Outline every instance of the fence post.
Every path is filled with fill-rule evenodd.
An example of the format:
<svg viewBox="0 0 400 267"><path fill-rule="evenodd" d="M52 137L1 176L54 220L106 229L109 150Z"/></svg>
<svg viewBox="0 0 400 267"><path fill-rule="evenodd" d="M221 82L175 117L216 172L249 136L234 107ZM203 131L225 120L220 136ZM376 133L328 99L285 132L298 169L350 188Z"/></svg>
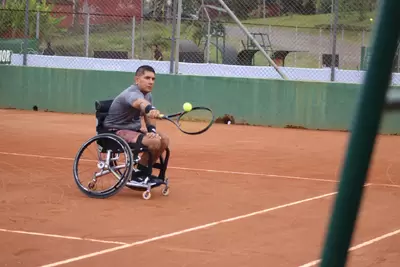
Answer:
<svg viewBox="0 0 400 267"><path fill-rule="evenodd" d="M140 58L143 59L144 55L144 38L143 34L144 28L144 0L142 0L141 3L141 14L140 31L140 46L141 44L140 51Z"/></svg>
<svg viewBox="0 0 400 267"><path fill-rule="evenodd" d="M24 39L23 58L23 65L26 66L27 64L28 43L29 39L29 0L26 0L25 13L25 22L24 35Z"/></svg>
<svg viewBox="0 0 400 267"><path fill-rule="evenodd" d="M90 18L88 1L86 0L85 1L84 6L83 8L85 16L84 27L84 39L85 53L85 57L88 57L89 55L89 36Z"/></svg>
<svg viewBox="0 0 400 267"><path fill-rule="evenodd" d="M37 10L36 17L36 39L39 39L40 35L40 12L41 11Z"/></svg>
<svg viewBox="0 0 400 267"><path fill-rule="evenodd" d="M170 64L170 73L171 75L174 71L174 67L175 51L175 47L176 25L177 7L178 2L177 0L173 0L172 15L172 28L171 45Z"/></svg>
<svg viewBox="0 0 400 267"><path fill-rule="evenodd" d="M175 74L178 74L179 70L179 49L181 25L181 21L182 5L182 0L176 0L178 1L177 16L177 24L176 31L177 35L175 45Z"/></svg>
<svg viewBox="0 0 400 267"><path fill-rule="evenodd" d="M134 16L132 20L132 35L131 52L131 58L134 59L135 57L135 51L134 53L135 47L135 29L136 21L136 17Z"/></svg>
<svg viewBox="0 0 400 267"><path fill-rule="evenodd" d="M332 39L332 51L331 70L331 81L335 81L335 77L336 57L336 52L337 34L338 14L338 0L332 0L333 5L332 8L334 18L333 19Z"/></svg>

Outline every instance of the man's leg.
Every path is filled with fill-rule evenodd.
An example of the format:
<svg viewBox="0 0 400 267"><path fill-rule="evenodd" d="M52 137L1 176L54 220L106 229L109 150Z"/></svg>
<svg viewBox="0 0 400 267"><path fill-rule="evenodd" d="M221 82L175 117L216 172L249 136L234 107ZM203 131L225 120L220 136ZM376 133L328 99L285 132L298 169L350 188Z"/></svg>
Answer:
<svg viewBox="0 0 400 267"><path fill-rule="evenodd" d="M169 137L165 134L161 132L158 132L158 134L161 138L160 141L160 145L159 149L157 149L154 153L154 164L166 149L169 145Z"/></svg>
<svg viewBox="0 0 400 267"><path fill-rule="evenodd" d="M141 133L136 131L128 130L118 130L115 134L123 138L126 142L131 143L136 143L138 137Z"/></svg>
<svg viewBox="0 0 400 267"><path fill-rule="evenodd" d="M144 145L148 147L152 154L152 164L154 164L162 154L169 145L169 137L164 134L160 132L157 134L161 137L159 138L150 138L146 136L144 137L142 142L143 144ZM148 165L148 155L146 152L142 157L140 163L141 165L146 166ZM157 140L157 145L151 144L154 143L154 140ZM152 149L149 148L152 147Z"/></svg>
<svg viewBox="0 0 400 267"><path fill-rule="evenodd" d="M153 155L157 155L159 152L161 145L161 139L159 138L151 138L140 132L129 130L119 130L116 134L121 137L126 141L131 144L136 143L139 136L140 135L144 135L142 141L142 145L146 146L152 154ZM141 177L145 175L147 175L148 155L147 153L144 153L141 159L140 158L138 169L142 172L136 173L137 179L138 177L137 181L141 181ZM153 162L157 161L153 159Z"/></svg>
<svg viewBox="0 0 400 267"><path fill-rule="evenodd" d="M158 156L161 154L158 154L160 149L162 145L162 142L160 138L151 138L140 132L129 130L120 130L115 133L126 141L131 144L136 143L139 136L140 135L144 135L142 139L142 144L148 148L151 151L152 155ZM147 153L144 154L147 156L142 157L140 163L147 166L148 160ZM154 161L155 162L157 158L152 160Z"/></svg>

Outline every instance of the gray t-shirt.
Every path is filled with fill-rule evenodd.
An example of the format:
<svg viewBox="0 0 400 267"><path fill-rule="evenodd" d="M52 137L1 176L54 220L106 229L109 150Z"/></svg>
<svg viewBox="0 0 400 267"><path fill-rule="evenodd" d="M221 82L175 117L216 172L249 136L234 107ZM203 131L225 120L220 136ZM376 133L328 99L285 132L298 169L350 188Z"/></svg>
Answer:
<svg viewBox="0 0 400 267"><path fill-rule="evenodd" d="M141 112L137 109L132 106L133 102L138 99L143 98L151 103L152 103L152 96L150 92L144 95L136 85L132 85L120 93L113 101L111 105L107 116L104 122L104 126L108 128L125 129L133 130L138 131L141 127L141 123L140 118Z"/></svg>

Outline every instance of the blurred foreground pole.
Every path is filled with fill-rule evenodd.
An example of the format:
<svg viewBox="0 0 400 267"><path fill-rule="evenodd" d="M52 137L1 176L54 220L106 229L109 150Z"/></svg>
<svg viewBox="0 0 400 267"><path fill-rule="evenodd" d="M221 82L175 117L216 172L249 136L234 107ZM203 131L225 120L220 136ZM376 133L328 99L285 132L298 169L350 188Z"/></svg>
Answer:
<svg viewBox="0 0 400 267"><path fill-rule="evenodd" d="M327 234L325 245L322 254L321 267L341 267L345 266L360 205L376 137L379 132L382 114L386 103L386 96L391 78L394 59L400 32L400 0L381 0L380 8L376 22L372 47L372 55L362 88L356 109L347 150L338 192Z"/></svg>

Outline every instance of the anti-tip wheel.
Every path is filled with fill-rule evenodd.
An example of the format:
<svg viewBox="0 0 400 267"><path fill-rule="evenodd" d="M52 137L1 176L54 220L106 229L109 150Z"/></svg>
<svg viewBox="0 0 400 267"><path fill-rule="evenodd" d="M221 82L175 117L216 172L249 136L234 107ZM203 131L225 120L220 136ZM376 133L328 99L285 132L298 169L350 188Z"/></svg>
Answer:
<svg viewBox="0 0 400 267"><path fill-rule="evenodd" d="M96 190L96 182L92 181L88 183L88 189L92 190Z"/></svg>
<svg viewBox="0 0 400 267"><path fill-rule="evenodd" d="M164 196L168 196L169 194L169 192L170 190L168 186L167 186L163 188L162 191L162 195Z"/></svg>
<svg viewBox="0 0 400 267"><path fill-rule="evenodd" d="M151 198L151 193L148 191L144 191L142 195L143 199L147 200Z"/></svg>

